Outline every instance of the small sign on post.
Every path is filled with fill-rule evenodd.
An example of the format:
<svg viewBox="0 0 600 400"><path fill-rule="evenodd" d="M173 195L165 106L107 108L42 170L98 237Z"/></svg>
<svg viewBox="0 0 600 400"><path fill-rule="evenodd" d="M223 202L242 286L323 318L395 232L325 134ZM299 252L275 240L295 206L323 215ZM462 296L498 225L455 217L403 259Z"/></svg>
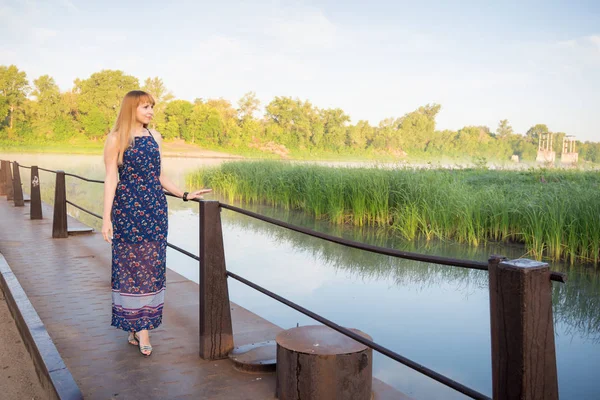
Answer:
<svg viewBox="0 0 600 400"><path fill-rule="evenodd" d="M30 207L30 219L33 220L42 219L43 217L42 213L40 188L39 173L37 166L31 166L31 185L30 192L31 196Z"/></svg>

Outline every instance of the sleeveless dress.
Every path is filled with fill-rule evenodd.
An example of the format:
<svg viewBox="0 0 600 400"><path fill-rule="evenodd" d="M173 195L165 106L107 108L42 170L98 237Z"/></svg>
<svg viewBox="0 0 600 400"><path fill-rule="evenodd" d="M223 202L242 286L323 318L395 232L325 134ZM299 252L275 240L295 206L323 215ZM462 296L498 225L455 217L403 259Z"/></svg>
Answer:
<svg viewBox="0 0 600 400"><path fill-rule="evenodd" d="M160 174L160 156L158 144L151 135L135 137L134 142L123 154L123 163L118 167L119 177L112 209L113 236L112 247L112 320L111 325L126 331L153 330L161 324L166 284L166 243L168 227L168 215L166 198L159 180Z"/></svg>

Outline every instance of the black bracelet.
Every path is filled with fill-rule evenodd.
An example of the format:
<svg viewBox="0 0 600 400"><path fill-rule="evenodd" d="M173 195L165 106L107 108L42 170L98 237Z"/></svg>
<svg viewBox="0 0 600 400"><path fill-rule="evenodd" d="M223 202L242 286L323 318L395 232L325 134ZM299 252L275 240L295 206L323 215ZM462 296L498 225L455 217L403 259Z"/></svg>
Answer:
<svg viewBox="0 0 600 400"><path fill-rule="evenodd" d="M188 201L187 197L189 193L190 192L184 192L182 198L184 202L187 202Z"/></svg>

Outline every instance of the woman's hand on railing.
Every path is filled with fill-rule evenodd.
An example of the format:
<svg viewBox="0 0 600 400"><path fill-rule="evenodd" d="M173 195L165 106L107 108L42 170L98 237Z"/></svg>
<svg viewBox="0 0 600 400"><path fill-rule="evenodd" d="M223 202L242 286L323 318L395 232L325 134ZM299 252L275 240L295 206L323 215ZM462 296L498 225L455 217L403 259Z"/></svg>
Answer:
<svg viewBox="0 0 600 400"><path fill-rule="evenodd" d="M201 199L203 198L202 195L208 193L212 192L212 189L208 189L206 188L204 189L199 190L189 193L187 196L187 200L197 199Z"/></svg>
<svg viewBox="0 0 600 400"><path fill-rule="evenodd" d="M104 218L103 220L102 229L102 233L104 240L110 244L112 244L113 232L112 222L110 219Z"/></svg>

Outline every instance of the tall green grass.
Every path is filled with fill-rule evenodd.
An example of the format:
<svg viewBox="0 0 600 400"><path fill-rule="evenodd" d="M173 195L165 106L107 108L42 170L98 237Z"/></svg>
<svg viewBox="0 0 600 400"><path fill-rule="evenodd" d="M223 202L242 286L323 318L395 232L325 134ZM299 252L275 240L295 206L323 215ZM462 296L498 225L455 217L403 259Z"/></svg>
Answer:
<svg viewBox="0 0 600 400"><path fill-rule="evenodd" d="M326 219L335 224L351 224L357 226L388 226L408 240L417 238L449 240L472 245L477 245L491 241L511 241L524 243L530 257L538 259L563 260L598 264L600 257L600 173L568 170L491 171L482 169L462 170L438 169L434 170L388 169L375 167L345 168L266 161L246 162L238 161L223 164L217 168L201 170L187 177L190 185L211 187L231 202L262 203L287 209L302 210L318 219Z"/></svg>

